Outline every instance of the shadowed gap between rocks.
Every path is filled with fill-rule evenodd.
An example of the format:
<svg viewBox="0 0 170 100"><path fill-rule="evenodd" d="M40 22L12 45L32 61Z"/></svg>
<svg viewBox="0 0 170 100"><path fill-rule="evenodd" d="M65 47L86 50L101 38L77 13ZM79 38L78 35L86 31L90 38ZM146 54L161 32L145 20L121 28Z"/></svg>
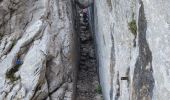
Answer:
<svg viewBox="0 0 170 100"><path fill-rule="evenodd" d="M79 25L78 26L78 32L80 49L80 62L78 70L76 92L76 100L103 100L102 95L101 88L99 84L99 82L97 70L97 65L95 53L95 47L93 35L92 31L90 31L89 19L88 10L87 8L83 8L83 9L78 7L77 9L78 17L79 20L77 20Z"/></svg>

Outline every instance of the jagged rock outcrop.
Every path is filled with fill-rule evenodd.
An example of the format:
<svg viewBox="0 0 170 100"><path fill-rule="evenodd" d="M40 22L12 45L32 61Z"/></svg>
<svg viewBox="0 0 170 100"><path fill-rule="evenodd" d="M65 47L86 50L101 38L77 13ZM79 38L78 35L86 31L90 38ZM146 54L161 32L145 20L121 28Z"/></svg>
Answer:
<svg viewBox="0 0 170 100"><path fill-rule="evenodd" d="M99 67L100 79L105 100L169 100L170 96L170 34L170 12L169 8L170 0L159 1L161 0L95 0L94 7L94 23L95 28L94 28L97 47L98 63Z"/></svg>
<svg viewBox="0 0 170 100"><path fill-rule="evenodd" d="M73 4L72 0L0 0L0 70L0 100L41 100L45 99L49 100L71 100L74 92L74 84L75 80L77 59L76 44L76 36L74 28L73 8Z"/></svg>

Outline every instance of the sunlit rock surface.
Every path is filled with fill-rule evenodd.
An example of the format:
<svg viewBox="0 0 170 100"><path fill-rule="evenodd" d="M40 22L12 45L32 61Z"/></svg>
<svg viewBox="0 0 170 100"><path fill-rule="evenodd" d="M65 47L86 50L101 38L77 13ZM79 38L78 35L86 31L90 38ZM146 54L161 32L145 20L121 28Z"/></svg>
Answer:
<svg viewBox="0 0 170 100"><path fill-rule="evenodd" d="M100 79L102 87L105 100L169 100L170 96L170 33L170 1L166 0L160 1L162 0L95 0L94 11L94 28L97 47L97 51L99 68Z"/></svg>
<svg viewBox="0 0 170 100"><path fill-rule="evenodd" d="M73 15L72 4L71 0L8 0L0 0L0 70L0 100L42 100L46 99L55 100L68 100L72 99L74 90L73 87L75 79L76 56L75 52L76 52L75 44L76 46L76 35L74 30Z"/></svg>

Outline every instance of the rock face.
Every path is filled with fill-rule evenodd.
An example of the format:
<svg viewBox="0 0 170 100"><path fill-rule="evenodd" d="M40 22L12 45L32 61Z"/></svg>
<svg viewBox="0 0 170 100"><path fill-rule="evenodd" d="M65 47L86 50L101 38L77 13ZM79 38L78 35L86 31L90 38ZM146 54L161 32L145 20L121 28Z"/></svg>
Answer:
<svg viewBox="0 0 170 100"><path fill-rule="evenodd" d="M75 90L76 72L79 60L79 46L77 41L77 37L75 29L79 25L75 23L76 18L75 1L79 6L86 7L93 4L93 6L89 8L90 20L90 25L95 34L94 35L96 46L96 52L99 69L100 81L102 88L103 95L105 100L169 100L170 96L170 17L170 0L93 0L80 0L0 0L0 100L75 100L74 96Z"/></svg>
<svg viewBox="0 0 170 100"><path fill-rule="evenodd" d="M72 7L72 0L0 0L0 70L0 100L42 100L46 99L55 100L71 100L73 96L76 71L77 62L76 35L74 29L74 21L73 17L74 11Z"/></svg>
<svg viewBox="0 0 170 100"><path fill-rule="evenodd" d="M102 87L103 93L105 100L169 100L170 96L170 44L170 12L169 8L170 0L159 1L161 0L95 0L94 5L94 24L94 28L97 47L98 62L99 66L100 80Z"/></svg>

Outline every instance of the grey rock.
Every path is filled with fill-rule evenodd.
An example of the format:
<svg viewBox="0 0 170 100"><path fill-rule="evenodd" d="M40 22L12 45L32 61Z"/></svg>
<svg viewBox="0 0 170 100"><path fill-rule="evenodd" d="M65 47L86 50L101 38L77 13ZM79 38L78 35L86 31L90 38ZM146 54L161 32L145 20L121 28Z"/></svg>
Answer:
<svg viewBox="0 0 170 100"><path fill-rule="evenodd" d="M75 84L75 77L76 69L75 71L77 61L76 54L76 36L74 28L74 21L72 17L73 15L72 4L72 0L16 0L1 0L0 3L0 69L0 100L41 100L45 99L56 100L54 96L64 96L66 92L64 91L72 91L69 96L71 99L74 92L72 88L64 88L70 83ZM17 60L21 61L21 64L17 64Z"/></svg>
<svg viewBox="0 0 170 100"><path fill-rule="evenodd" d="M77 82L77 87L81 92L76 94L78 95L77 100L87 100L87 95L89 100L93 98L96 100L102 100L104 96L104 100L169 100L170 96L170 33L170 0L0 0L0 84L0 100L75 100L76 69L78 63L81 59L80 67L81 74L77 77L81 79ZM80 31L81 33L80 40L84 45L80 47L82 55L78 54L79 52L75 27L75 6L74 1L82 8L89 7L89 19L88 19L91 31L95 34L88 34L88 24L81 18L81 26ZM99 83L93 80L99 80L96 74L96 70L98 70L103 96L99 94L95 93L95 89ZM96 50L90 46L92 41L93 37L96 44ZM96 56L99 68L97 69L92 66L96 66ZM83 17L82 13L79 17ZM80 60L77 56L81 56Z"/></svg>
<svg viewBox="0 0 170 100"><path fill-rule="evenodd" d="M169 26L170 14L169 6L170 0L159 1L161 0L94 0L94 7L89 8L91 16L91 20L95 19L90 23L95 33L96 44L98 61L99 67L100 78L100 82L102 86L103 94L105 100L168 100L170 97L170 80L169 76L170 62L169 58L170 56L170 34L169 36L170 30ZM133 30L130 30L131 27L129 23L133 21L133 19L136 24L137 29ZM122 77L128 77L128 80L121 80ZM132 31L136 31L137 33L133 34ZM94 11L94 19L93 17L93 9Z"/></svg>

